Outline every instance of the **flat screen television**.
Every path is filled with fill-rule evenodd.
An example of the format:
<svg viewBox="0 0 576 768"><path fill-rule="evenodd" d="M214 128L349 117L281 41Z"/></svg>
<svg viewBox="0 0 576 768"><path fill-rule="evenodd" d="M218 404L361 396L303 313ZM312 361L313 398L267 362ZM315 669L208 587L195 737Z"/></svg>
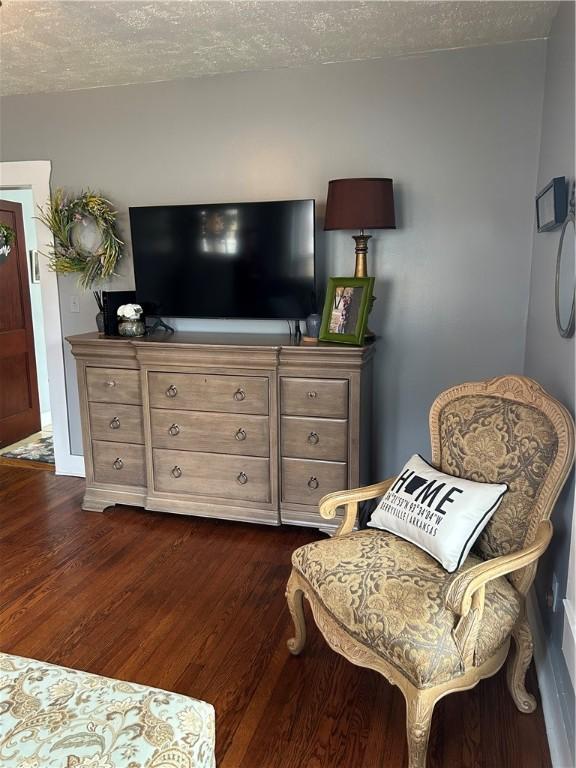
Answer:
<svg viewBox="0 0 576 768"><path fill-rule="evenodd" d="M129 211L137 298L147 314L167 317L293 319L305 318L313 309L315 283L314 199L271 202L131 207Z"/></svg>

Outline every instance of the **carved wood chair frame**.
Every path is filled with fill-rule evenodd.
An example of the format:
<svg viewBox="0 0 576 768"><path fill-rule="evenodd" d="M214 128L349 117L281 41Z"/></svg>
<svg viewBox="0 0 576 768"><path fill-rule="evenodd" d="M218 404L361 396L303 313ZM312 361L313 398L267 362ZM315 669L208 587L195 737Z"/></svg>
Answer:
<svg viewBox="0 0 576 768"><path fill-rule="evenodd" d="M417 687L397 669L346 631L331 615L306 581L293 568L287 587L286 596L295 627L295 636L288 641L288 649L296 656L303 650L306 637L303 597L308 601L316 624L329 646L354 664L375 670L403 692L406 702L406 722L410 768L425 768L431 720L435 704L447 694L472 688L481 680L497 673L508 657L512 636L515 642L516 652L510 654L507 676L508 688L520 712L529 713L536 709L536 700L525 688L525 676L533 654L532 633L525 613L525 599L536 573L538 559L546 549L552 536L552 525L549 518L574 461L574 423L567 409L548 394L533 380L520 376L505 376L482 382L464 384L445 391L433 403L429 418L433 464L439 467L441 458L440 414L447 403L458 397L481 395L493 396L536 407L551 420L558 438L558 450L533 506L525 546L519 551L482 562L468 569L455 572L444 602L457 618L453 636L464 663L464 673L443 684L423 689ZM507 575L523 598L523 606L512 632L495 654L477 667L474 663L476 641L482 620L486 583L503 575ZM336 536L354 531L359 502L381 496L396 479L391 479L363 488L327 494L320 502L320 516L332 520L341 506L345 508L344 517Z"/></svg>

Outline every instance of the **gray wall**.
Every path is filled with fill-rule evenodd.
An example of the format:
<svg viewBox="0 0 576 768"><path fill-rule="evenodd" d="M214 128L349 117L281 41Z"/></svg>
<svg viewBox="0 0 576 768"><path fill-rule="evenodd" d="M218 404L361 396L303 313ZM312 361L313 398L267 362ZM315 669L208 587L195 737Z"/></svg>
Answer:
<svg viewBox="0 0 576 768"><path fill-rule="evenodd" d="M564 340L556 330L554 306L554 286L556 255L560 232L534 233L532 268L526 346L525 373L537 380L551 393L567 405L574 415L574 393L575 339ZM566 176L573 180L575 173L575 96L574 3L562 2L548 42L544 102L538 180L538 190L556 176ZM566 594L566 587L572 519L574 504L574 479L573 475L554 512L553 519L555 534L551 546L539 568L537 582L538 601L549 643L548 647L562 704L570 745L574 748L574 693L562 651L563 607L559 599L557 611L553 613L545 604L546 591L552 589L553 573L559 581L559 598Z"/></svg>
<svg viewBox="0 0 576 768"><path fill-rule="evenodd" d="M538 41L391 59L231 75L166 83L5 98L2 107L2 157L6 160L51 159L53 184L76 190L86 186L109 195L118 207L126 240L128 205L316 197L322 218L328 179L349 176L392 176L396 182L399 230L373 233L370 262L377 279L377 301L369 324L381 338L377 355L375 389L376 461L380 477L397 470L413 451L429 454L427 413L434 396L449 384L523 370L527 298L529 289L533 207L542 100L545 42ZM349 233L331 233L318 239L324 274L352 274L354 246ZM90 295L83 298L81 315L70 314L70 294L79 293L72 278L60 281L62 322L65 334L93 329L96 308ZM80 450L77 402L71 396L72 443ZM130 257L126 257L117 287L132 283ZM68 386L74 395L74 371L68 356ZM262 331L278 327L262 323Z"/></svg>

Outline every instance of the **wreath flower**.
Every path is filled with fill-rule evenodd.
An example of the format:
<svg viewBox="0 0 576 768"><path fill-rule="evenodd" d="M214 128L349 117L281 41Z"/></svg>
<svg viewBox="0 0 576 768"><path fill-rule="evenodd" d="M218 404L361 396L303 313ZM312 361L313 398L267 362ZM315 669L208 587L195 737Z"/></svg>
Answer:
<svg viewBox="0 0 576 768"><path fill-rule="evenodd" d="M63 189L57 189L45 209L40 208L38 218L53 232L54 244L48 255L50 269L59 274L80 273L79 284L86 290L96 282L114 276L117 263L121 256L123 243L118 236L116 229L116 218L117 214L109 200L88 190L75 199L66 195ZM85 248L75 236L78 226L92 221L100 233L100 243L92 250Z"/></svg>

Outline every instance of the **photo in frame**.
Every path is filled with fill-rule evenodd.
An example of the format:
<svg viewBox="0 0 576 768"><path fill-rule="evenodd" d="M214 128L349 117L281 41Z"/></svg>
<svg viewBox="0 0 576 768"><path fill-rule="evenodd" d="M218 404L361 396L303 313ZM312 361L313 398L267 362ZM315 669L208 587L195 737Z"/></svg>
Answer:
<svg viewBox="0 0 576 768"><path fill-rule="evenodd" d="M351 277L330 277L328 283L319 340L362 346L364 342L369 313L371 308L374 283L374 277L359 278Z"/></svg>

